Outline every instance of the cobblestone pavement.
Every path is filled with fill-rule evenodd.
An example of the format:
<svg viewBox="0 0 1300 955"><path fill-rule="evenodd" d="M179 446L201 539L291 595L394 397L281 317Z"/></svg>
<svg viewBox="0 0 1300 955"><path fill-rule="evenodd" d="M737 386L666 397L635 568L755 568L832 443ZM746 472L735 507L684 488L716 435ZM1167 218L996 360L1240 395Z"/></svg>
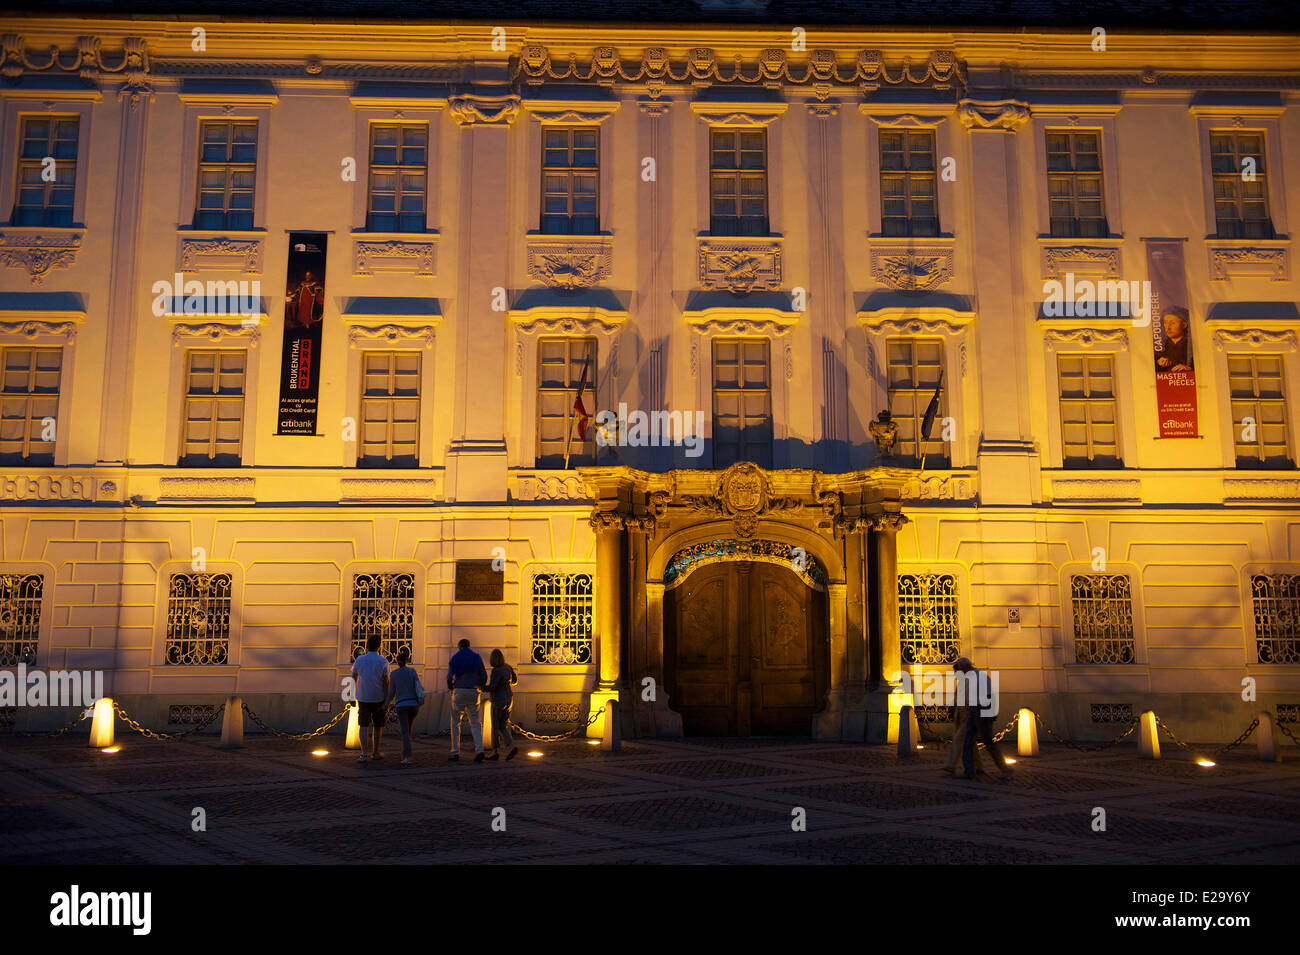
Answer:
<svg viewBox="0 0 1300 955"><path fill-rule="evenodd" d="M1294 864L1300 861L1300 750L1285 749L1283 763L1262 764L1247 745L1204 770L1180 752L1158 762L1139 760L1132 745L1089 754L1047 744L1040 759L1019 759L1013 781L958 779L941 774L942 753L932 747L911 759L900 759L892 748L783 739L631 741L615 756L579 740L537 745L542 757L481 764L446 762L446 739L417 741L414 766L399 766L397 742L386 739L386 760L362 765L336 735L305 743L252 736L240 751L220 751L212 738L166 743L119 735L120 752L110 756L88 748L84 738L0 738L0 864L173 864L387 862L466 862L466 832L482 830L481 861L532 863L1051 863ZM1106 832L1092 830L1094 806L1106 810ZM207 831L190 828L196 806L206 810ZM806 832L792 831L795 806L806 812ZM506 831L492 832L493 810L505 809ZM310 755L317 745L331 751L324 758Z"/></svg>

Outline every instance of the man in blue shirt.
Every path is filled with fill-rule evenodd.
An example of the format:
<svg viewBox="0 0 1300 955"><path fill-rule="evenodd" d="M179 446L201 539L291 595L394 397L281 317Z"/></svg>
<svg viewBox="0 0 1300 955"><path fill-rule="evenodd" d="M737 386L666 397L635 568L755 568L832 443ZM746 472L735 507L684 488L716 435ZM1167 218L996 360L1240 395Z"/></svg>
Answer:
<svg viewBox="0 0 1300 955"><path fill-rule="evenodd" d="M447 687L452 692L451 735L451 750L450 761L458 761L460 744L462 718L468 718L476 749L475 762L482 762L485 758L483 743L481 716L479 709L479 692L487 683L486 671L481 657L470 649L470 640L462 639L458 642L459 650L451 659L447 677Z"/></svg>

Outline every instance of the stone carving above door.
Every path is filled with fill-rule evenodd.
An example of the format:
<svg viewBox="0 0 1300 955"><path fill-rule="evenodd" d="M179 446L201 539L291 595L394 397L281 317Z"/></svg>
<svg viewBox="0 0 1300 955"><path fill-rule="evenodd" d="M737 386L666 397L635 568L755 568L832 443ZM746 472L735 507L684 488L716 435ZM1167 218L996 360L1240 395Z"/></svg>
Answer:
<svg viewBox="0 0 1300 955"><path fill-rule="evenodd" d="M711 495L684 495L681 502L690 509L731 519L736 535L744 540L755 536L760 518L772 512L785 511L801 507L797 498L775 498L771 495L769 479L763 470L751 462L740 462L727 468L718 480L715 492Z"/></svg>

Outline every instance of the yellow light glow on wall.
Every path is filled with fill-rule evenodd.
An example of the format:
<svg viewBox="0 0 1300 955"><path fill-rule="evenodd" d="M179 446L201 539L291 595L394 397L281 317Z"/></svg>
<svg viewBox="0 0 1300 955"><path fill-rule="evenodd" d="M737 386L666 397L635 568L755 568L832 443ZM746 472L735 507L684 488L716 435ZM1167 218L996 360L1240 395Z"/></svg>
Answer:
<svg viewBox="0 0 1300 955"><path fill-rule="evenodd" d="M112 746L114 742L114 719L115 715L111 698L104 697L95 702L93 711L89 746L103 750Z"/></svg>

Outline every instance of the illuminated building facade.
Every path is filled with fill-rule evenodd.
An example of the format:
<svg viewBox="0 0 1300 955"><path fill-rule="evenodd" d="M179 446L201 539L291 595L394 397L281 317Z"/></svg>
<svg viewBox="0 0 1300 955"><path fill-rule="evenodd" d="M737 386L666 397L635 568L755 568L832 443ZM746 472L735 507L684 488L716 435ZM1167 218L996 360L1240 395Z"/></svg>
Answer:
<svg viewBox="0 0 1300 955"><path fill-rule="evenodd" d="M722 0L669 23L431 22L15 15L0 20L0 342L4 366L0 663L108 670L109 692L149 726L237 693L279 727L318 726L363 638L378 632L388 654L405 645L433 691L459 638L503 651L520 672L516 720L552 733L585 721L589 706L620 697L629 734L788 734L883 741L890 681L902 668L946 669L959 654L998 672L1004 713L1026 704L1080 739L1151 706L1189 738L1230 738L1258 708L1300 703L1299 284L1287 216L1300 206L1300 46L1294 36L1232 32L1173 36L1080 30L767 25ZM422 715L429 730L447 717L436 693ZM592 418L585 437L577 428L576 397Z"/></svg>

